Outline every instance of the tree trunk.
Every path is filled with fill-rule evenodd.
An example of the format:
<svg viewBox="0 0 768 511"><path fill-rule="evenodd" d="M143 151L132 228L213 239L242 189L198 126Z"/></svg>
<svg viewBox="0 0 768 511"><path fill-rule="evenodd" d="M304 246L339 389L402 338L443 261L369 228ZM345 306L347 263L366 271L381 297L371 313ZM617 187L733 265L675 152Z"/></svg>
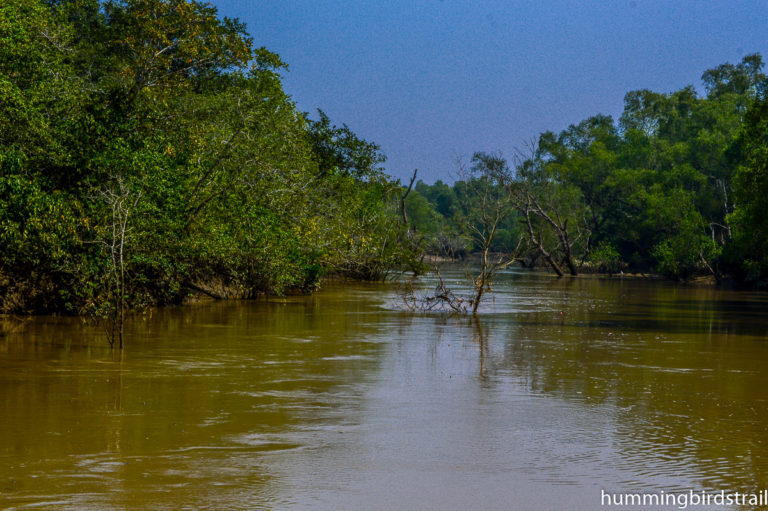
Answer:
<svg viewBox="0 0 768 511"><path fill-rule="evenodd" d="M523 212L525 215L530 241L536 245L538 251L544 258L556 274L559 277L563 277L564 273L560 267L546 250L543 245L540 232L538 236L534 234L530 215L530 198L528 201Z"/></svg>
<svg viewBox="0 0 768 511"><path fill-rule="evenodd" d="M401 209L401 214L404 226L406 227L406 235L410 237L411 231L408 221L406 210L406 200L412 189L415 180L417 175L418 169L415 169L411 179L407 188L405 192L401 197L400 203Z"/></svg>

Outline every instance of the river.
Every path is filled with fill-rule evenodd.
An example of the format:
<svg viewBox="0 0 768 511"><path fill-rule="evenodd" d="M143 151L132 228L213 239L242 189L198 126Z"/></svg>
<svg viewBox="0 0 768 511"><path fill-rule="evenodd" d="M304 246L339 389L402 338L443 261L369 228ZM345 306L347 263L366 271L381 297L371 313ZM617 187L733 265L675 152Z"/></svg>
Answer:
<svg viewBox="0 0 768 511"><path fill-rule="evenodd" d="M122 509L503 510L608 509L601 500L609 493L753 492L768 488L768 294L676 285L666 282L585 277L556 279L549 275L513 270L500 275L477 320L436 313L418 314L404 311L392 284L331 284L311 296L243 302L213 302L151 310L128 318L125 353L111 352L101 331L73 317L0 318L0 508L81 510ZM446 274L448 285L466 292L461 270ZM744 506L700 507L695 509L740 509Z"/></svg>

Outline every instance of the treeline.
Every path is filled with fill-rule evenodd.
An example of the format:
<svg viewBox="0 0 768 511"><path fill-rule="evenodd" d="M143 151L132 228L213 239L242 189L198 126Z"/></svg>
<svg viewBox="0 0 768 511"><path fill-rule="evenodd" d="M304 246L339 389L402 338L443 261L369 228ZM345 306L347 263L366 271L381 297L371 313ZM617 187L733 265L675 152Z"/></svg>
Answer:
<svg viewBox="0 0 768 511"><path fill-rule="evenodd" d="M527 266L547 266L557 273L640 271L658 272L678 280L709 273L719 279L725 275L754 286L768 286L768 83L760 54L746 56L740 63L721 65L702 74L705 95L699 95L692 85L668 94L642 90L627 93L624 110L618 122L605 115L595 115L559 133L546 132L508 161L500 154L476 153L469 162L458 162L455 184L418 182L408 200L407 214L431 253L457 257L489 246L491 251L508 253L515 250L518 261ZM503 205L513 213L498 216Z"/></svg>
<svg viewBox="0 0 768 511"><path fill-rule="evenodd" d="M399 186L384 174L379 146L359 138L344 125L336 126L321 111L316 122L297 109L282 87L280 74L286 67L277 54L256 46L240 21L219 16L213 5L189 0L6 0L0 3L0 312L65 311L109 316L132 306L178 303L191 292L243 296L311 289L328 272L366 279L382 278L393 266L414 262L397 209Z"/></svg>
<svg viewBox="0 0 768 511"><path fill-rule="evenodd" d="M408 190L385 174L380 147L356 136L346 125L337 126L320 110L316 121L299 111L283 89L280 74L287 68L278 55L256 45L240 21L221 17L213 5L189 0L6 0L0 4L0 312L73 312L111 318L113 326L123 322L117 315L127 308L180 302L191 293L242 297L311 289L328 273L363 279L381 279L394 268L420 269L423 251L455 257L474 252L504 252L526 266L547 266L559 274L589 271L657 271L678 279L703 274L732 277L758 287L768 284L768 85L760 55L749 55L736 65L724 64L703 74L704 96L689 87L666 95L645 90L629 92L619 121L598 114L558 134L547 132L509 161L499 154L478 153L457 165L455 183L417 184Z"/></svg>

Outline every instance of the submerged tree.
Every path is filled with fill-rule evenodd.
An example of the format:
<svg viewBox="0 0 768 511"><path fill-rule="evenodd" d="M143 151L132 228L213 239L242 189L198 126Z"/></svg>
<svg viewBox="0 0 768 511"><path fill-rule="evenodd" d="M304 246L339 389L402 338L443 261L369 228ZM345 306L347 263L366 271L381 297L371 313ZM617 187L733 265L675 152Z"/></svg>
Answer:
<svg viewBox="0 0 768 511"><path fill-rule="evenodd" d="M497 273L517 261L522 237L515 247L508 247L507 251L495 254L490 252L501 225L514 214L517 201L516 190L504 185L513 181L513 172L502 155L479 152L473 155L469 167L461 160L457 160L458 174L465 186L458 198L461 208L461 214L458 218L465 230L471 234L480 253L480 271L473 280L474 296L471 301L472 313L476 314L483 296L492 289L492 283Z"/></svg>
<svg viewBox="0 0 768 511"><path fill-rule="evenodd" d="M123 176L117 175L112 178L110 183L98 190L98 195L110 212L109 223L102 228L103 237L98 242L107 255L108 261L108 273L107 277L108 287L106 303L101 306L94 304L105 315L107 336L110 346L118 345L119 349L124 349L124 332L127 290L126 285L126 260L131 239L131 217L134 213L142 196L142 191L133 189Z"/></svg>

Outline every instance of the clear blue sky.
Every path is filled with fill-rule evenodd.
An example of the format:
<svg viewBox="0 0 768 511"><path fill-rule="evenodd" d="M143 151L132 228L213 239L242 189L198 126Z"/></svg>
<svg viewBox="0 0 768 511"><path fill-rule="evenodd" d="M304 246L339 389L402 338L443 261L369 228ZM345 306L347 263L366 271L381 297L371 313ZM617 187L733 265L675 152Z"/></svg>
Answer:
<svg viewBox="0 0 768 511"><path fill-rule="evenodd" d="M558 0L379 0L212 0L223 15L244 20L256 43L278 53L291 67L284 77L284 86L302 111L324 110L336 124L346 123L357 135L380 144L387 157L387 172L404 180L416 167L424 181L450 180L454 156L499 150L509 155L527 139L547 130L558 131L596 113L620 116L626 91L644 88L667 93L693 83L700 92L701 72L726 62L736 63L746 54L759 52L768 60L768 0L671 0L667 1L613 0L572 1Z"/></svg>

